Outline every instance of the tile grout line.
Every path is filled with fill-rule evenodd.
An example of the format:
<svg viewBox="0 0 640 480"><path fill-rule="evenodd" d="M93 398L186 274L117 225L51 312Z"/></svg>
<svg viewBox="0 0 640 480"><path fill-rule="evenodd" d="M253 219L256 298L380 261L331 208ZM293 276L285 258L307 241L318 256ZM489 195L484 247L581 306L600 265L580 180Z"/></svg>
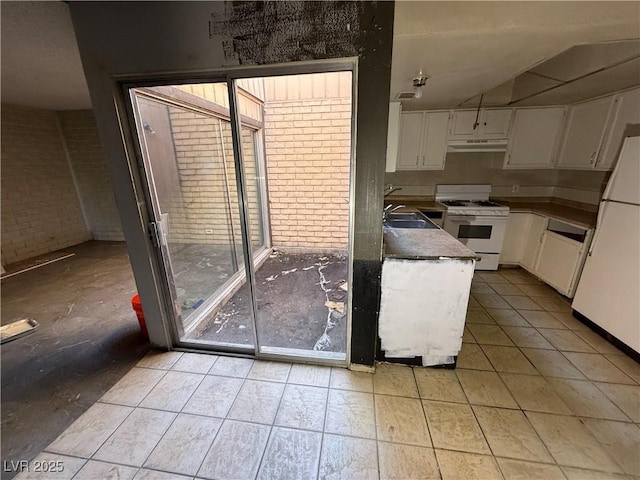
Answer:
<svg viewBox="0 0 640 480"><path fill-rule="evenodd" d="M285 392L288 379L290 375L292 367L290 363L289 370L287 374L287 378L285 381L283 390L278 403L278 407L276 408L275 413L270 425L270 430L259 462L255 477L253 477L257 479L264 461L270 442L272 438L276 420L278 412L280 409ZM228 410L231 411L231 408ZM254 364L255 366L255 359Z"/></svg>
<svg viewBox="0 0 640 480"><path fill-rule="evenodd" d="M520 410L526 418L527 422L549 454L551 458L553 458L557 465L559 466L556 458L550 452L549 448L531 422L528 415L525 413L529 410L520 409ZM568 361L584 375L589 383L593 384L590 378L576 365L565 355L564 356L564 351L560 350L554 345L555 351L557 351ZM590 431L588 432L591 436L596 439L596 443L602 448L603 453L605 453L618 467L622 468L618 461L616 459L612 458L610 454L604 450L604 447L600 441L592 435ZM567 415L557 414L563 416L568 416L573 418L577 418L581 424L580 417L569 407L565 404L572 415ZM553 415L553 413L545 412L538 412L532 411L532 413L536 413L549 414ZM525 357L528 361L528 358L524 352L522 352L519 346L516 346ZM533 328L541 335L545 338L543 334L539 332L538 328L534 326ZM570 331L563 323L564 329L562 330ZM557 394L557 393L551 384L549 384L553 391ZM545 376L541 375L544 380L548 383ZM502 380L500 373L496 371L501 380ZM516 404L520 405L518 401L514 398ZM597 352L595 353L604 357L604 355ZM484 351L481 344L479 344L481 349ZM560 398L564 405L564 401L560 396ZM545 309L544 311L547 313L550 313ZM509 335L501 329L507 336ZM608 361L614 366L613 362ZM539 370L534 366L537 372ZM624 472L624 469L620 470ZM581 353L579 352L573 352L576 353ZM510 390L506 387L509 392ZM491 360L489 359L489 360L491 364ZM584 417L587 418L589 417Z"/></svg>
<svg viewBox="0 0 640 480"><path fill-rule="evenodd" d="M103 441L89 457L84 457L73 455L67 453L61 454L64 455L73 456L79 458L84 458L87 460L92 459L93 457L115 432L126 420L135 410L137 408L127 405L123 405L106 403L99 400L97 400L90 408L99 403L109 405L113 405L123 407L131 408L131 410L122 420L115 428L111 434ZM68 429L72 427L82 416L82 415L64 430L61 434L42 450L42 452L58 454L62 453L55 452L48 450L48 447L55 442L58 438L66 433Z"/></svg>
<svg viewBox="0 0 640 480"><path fill-rule="evenodd" d="M170 425L165 431L161 437L161 438L156 444L152 451L153 452L157 446L162 440L177 418L177 416L181 414L184 408L184 404L179 412L169 412L166 410L156 409L145 407L139 406L150 394L160 381L165 378L169 371L175 371L173 367L178 360L180 359L176 359L172 365L167 369L162 369L150 367L140 367L134 366L137 368L142 368L152 370L164 370L165 372L151 388L151 389L143 398L138 404L132 407L131 405L125 405L133 410L122 420L122 421L116 428L112 434L101 444L93 455L88 459L84 457L74 457L84 460L84 462L80 469L84 468L88 461L94 461L104 463L111 463L101 460L97 460L92 457L96 452L100 450L106 441L113 436L113 435L121 425L135 410L140 409L154 410L166 412L176 414ZM574 352L568 351L570 353L583 353L587 355L600 355L600 357L604 357L615 369L620 371L625 377L629 377L634 383L627 386L637 387L637 382L632 378L624 371L610 360L602 353L593 347L590 343L583 339L590 347L594 348L595 352L593 353L578 352ZM329 385L327 388L327 397L325 414L324 418L323 427L322 438L324 438L326 423L328 412L328 400L331 389L331 380L333 373L333 369L331 369L329 376ZM510 410L519 410L524 414L527 419L528 424L533 430L536 434L537 437L545 447L548 450L546 443L542 440L536 429L531 425L529 418L527 415L528 410L525 410L521 407L517 409L509 408L504 408ZM286 385L289 385L289 378L291 375L292 365L289 366L289 371L287 375L287 380L285 380L284 385L283 393L280 398L276 412L276 416L281 406L286 388ZM537 412L532 410L531 413L538 413L546 415L556 415L561 416L578 418L579 419L584 418L588 419L592 417L582 417L574 413L569 415L565 414L561 414L546 412ZM186 404L196 391L209 373L208 372L204 374L193 372L180 372L183 373L195 373L203 376L203 377L198 384L185 403ZM557 349L554 344L554 349L549 351L554 351L558 352L573 366L582 373L582 371L565 355L565 351ZM377 437L377 423L375 415L375 392L372 392L374 400L374 421L376 428L375 427L376 443L376 450L379 458L379 452L377 446L379 441ZM422 405L423 413L430 437L431 434L428 421L426 416L426 412L424 408L424 400L418 395ZM237 400L240 391L246 382L246 380L249 378L245 376L243 379L242 385L236 394L232 403L233 406ZM494 373L497 373L499 378L504 383L501 376L506 372L501 372L497 371L492 361L488 358L490 365L492 365L494 369ZM538 374L540 376L547 382L549 378L557 378L547 376L540 373L535 365L532 365ZM521 354L531 363L531 362L521 348L525 348L517 345L512 346L518 349ZM562 324L564 326L560 330L568 331L573 333L582 339L582 337L574 332L573 330L569 329L566 325ZM580 379L580 381L584 381L589 383L590 385L594 385L595 381L590 379L588 376L584 379ZM268 440L270 440L275 426L275 417L271 424L271 429ZM484 347L490 344L482 343L477 343L478 346L483 353L485 351ZM600 419L597 417L593 417L595 418L600 420L625 423L631 423L633 424L637 422L624 422L616 420ZM504 330L501 325L496 323L497 325L502 332L508 337L506 338L511 338ZM624 386L627 384L612 383L604 381L601 381L601 383ZM607 452L603 450L603 451L608 457L612 458L613 463L618 466L619 466L618 462L610 456ZM415 371L413 368L412 370L414 381L415 386L417 387L417 380L415 376ZM399 395L387 395L391 397L410 398L415 398L413 397L406 397ZM465 391L462 388L463 393L467 399L467 404L471 406L473 405L470 403ZM542 335L538 327L531 326L538 334ZM225 415L223 422L227 420L228 414L232 407L231 407L230 407ZM266 446L263 452L263 457L260 462L259 467L261 467L264 456L266 451ZM100 401L100 399L94 403L113 404L109 402ZM273 382L270 380L262 380L269 383L282 383L280 382ZM483 308L480 304L479 308L486 313L487 313L484 306ZM348 389L332 388L335 390L342 390L353 391ZM433 440L431 437L431 443L433 449L435 454L435 448L433 445ZM596 384L595 386L598 391L603 391ZM206 415L200 415L208 418L220 418L218 417L210 417ZM602 449L602 445L599 440L595 439ZM320 455L322 452L323 440L321 440L321 446ZM144 467L133 466L133 468L138 468L138 471ZM553 313L547 310L541 310L542 312L549 313ZM486 441L486 436L484 432L481 427L481 430ZM498 458L492 452L492 456L495 460ZM553 456L554 455L550 455L554 460L556 462L555 465L559 465ZM230 378L235 378L233 377L228 377L225 375L220 375L221 377ZM215 440L219 432L219 428L214 437ZM473 413L477 423L477 417L475 417L475 412L472 407ZM59 455L67 455L65 454L58 454L55 452L49 452ZM319 475L320 462L318 464L318 473ZM515 375L527 375L525 374L515 373ZM590 436L593 437L595 436L589 431ZM380 475L380 469L378 463L378 472ZM310 431L303 429L297 429L295 430ZM617 404L610 399L613 404L617 406ZM496 294L502 298L501 294L496 293ZM490 451L492 450L487 440ZM573 412L573 410L569 407L569 411ZM515 311L519 311L517 309L511 308ZM487 282L484 282L488 285L492 285ZM490 407L493 408L503 408L501 407ZM119 465L128 466L123 464L115 464ZM448 402L453 403L458 404L458 402ZM505 386L508 392L509 388ZM145 463L148 459L148 456L145 460ZM67 456L73 457L72 454ZM117 403L113 405L121 405ZM348 434L344 436L350 437ZM515 404L518 404L517 399ZM491 314L488 315L492 318ZM609 398L606 394L605 397ZM554 387L550 385L552 389ZM448 450L447 448L442 450ZM456 449L451 451L457 451ZM508 456L503 458L509 458ZM520 460L519 458L514 460ZM565 378L563 377L557 377L560 378ZM246 422L249 423L254 423L252 422ZM361 438L359 437L353 437L356 438ZM538 462L541 463L546 463L544 462ZM527 294L526 296L530 298ZM212 440L213 445L214 440ZM209 451L211 447L210 444Z"/></svg>
<svg viewBox="0 0 640 480"><path fill-rule="evenodd" d="M537 438L545 449L545 450L554 461L556 465L560 468L555 457L551 453L548 447L541 437L536 429L534 428L524 410L518 401L515 397L512 392L504 382L501 375L501 372L499 372L494 364L489 357L487 357L489 361L496 371L495 372L506 389L512 396L514 400L519 407L518 412L519 410L526 420L527 424L535 434ZM515 348L517 348L519 352L531 365L542 378L546 381L545 377L539 371L532 363L521 349L515 342L508 333L501 328L501 325L498 324L498 328L513 342ZM473 413L475 418L478 423L490 449L493 457L499 469L504 477L504 472L492 448L480 423L477 419L476 411L472 408ZM511 306L513 310L519 313L519 311L503 298L502 299L502 295L496 292L500 298ZM483 344L478 343L481 349L486 354ZM527 294L526 298L530 298ZM538 328L533 327L537 331ZM572 410L567 407L570 412ZM493 408L500 408L498 407L490 407ZM493 317L490 313L488 314ZM555 345L553 345L555 349Z"/></svg>
<svg viewBox="0 0 640 480"><path fill-rule="evenodd" d="M380 469L380 454L379 449L378 428L378 424L376 406L376 400L375 385L374 376L376 373L375 370L372 374L372 390L371 392L373 408L374 430L374 437L376 448L376 457L378 465L377 471L378 475L379 479L381 474ZM416 386L417 389L417 383Z"/></svg>
<svg viewBox="0 0 640 480"><path fill-rule="evenodd" d="M433 442L433 437L424 405L424 403L417 380L414 367L410 367L412 374L413 382L416 388L418 394L418 398L427 430L429 437L430 445L432 449L436 449Z"/></svg>
<svg viewBox="0 0 640 480"><path fill-rule="evenodd" d="M202 383L206 378L206 374L204 374L198 383L182 406L178 412L171 412L175 413L175 417L167 428L163 433L158 441L144 460L140 468L144 468L145 464L153 454L157 448L164 439L167 433L171 428L177 420L180 415L190 415L182 412L185 407L198 389ZM216 431L216 435L214 435L214 440L217 435L222 424L222 422ZM173 364L171 368L177 363L182 356ZM182 373L188 373L195 374L190 372L179 372ZM198 474L199 466L195 473ZM159 410L162 411L169 411L165 410ZM206 417L209 418L215 418L213 417ZM149 392L148 396L152 392ZM143 406L138 408L144 408ZM178 473L176 472L170 472L173 473ZM182 472L179 474L183 474Z"/></svg>
<svg viewBox="0 0 640 480"><path fill-rule="evenodd" d="M232 401L223 418L219 428L211 442L198 468L194 477L197 477L200 472L205 461L216 439L225 423L228 419L227 417L233 406L238 397L239 393L244 385L247 377L246 376L242 379L242 383L236 392ZM219 356L209 370L210 371L217 362L220 357ZM251 369L256 361L252 360ZM239 378L237 377L223 377L226 378ZM247 376L250 370L250 368L247 372ZM221 417L211 417L214 418L219 418ZM228 420L233 421L232 418Z"/></svg>
<svg viewBox="0 0 640 480"><path fill-rule="evenodd" d="M136 368L140 368L148 370L158 371L162 371L165 373L159 377L157 381L152 385L147 393L143 395L142 399L138 401L135 405L126 405L131 406L135 408L139 406L153 389L164 379L169 370L159 369L149 369L144 367L140 367L134 366L125 376L110 389L106 392L96 401L101 401L104 403L113 403L111 402L106 402L102 400L108 393L120 383L124 378ZM121 403L117 405L122 405Z"/></svg>
<svg viewBox="0 0 640 480"><path fill-rule="evenodd" d="M467 404L468 404L474 418L480 430L492 456L495 458L495 455L492 448L490 443L483 428L478 419L475 411L468 397L466 392L463 387L456 373L455 376L459 386L463 393L463 394L467 400ZM495 462L499 465L497 461Z"/></svg>
<svg viewBox="0 0 640 480"><path fill-rule="evenodd" d="M549 462L539 461L524 460L520 458L501 455L476 453L463 450L456 450L451 448L439 447L427 447L410 444L394 442L390 442L385 440L380 440L381 443L387 443L392 445L405 446L428 449L434 451L439 450L457 453L467 454L511 460L543 465L556 466L563 468L581 468L576 466L560 464L555 461L553 463ZM60 454L53 452L42 452L85 461L80 469L86 465L89 461L132 468L140 470L149 470L176 475L175 472L164 470L157 468L140 467L118 463L95 459L87 459L83 457L67 454ZM607 470L587 469L582 469L590 472L615 473ZM362 437L355 437L347 435L337 435L363 440L373 440ZM196 474L194 478L210 478L208 477L202 477ZM308 432L319 433L314 431L295 429ZM488 407L491 408L501 408L499 407ZM266 424L256 424L264 426ZM176 474L180 476L185 474ZM546 444L543 444L546 449Z"/></svg>
<svg viewBox="0 0 640 480"><path fill-rule="evenodd" d="M167 371L165 371L165 374L160 377L157 382L153 385L148 393L135 405L127 405L115 404L107 402L102 402L101 400L104 396L104 395L93 404L100 403L111 405L114 405L127 407L132 409L118 425L113 431L87 459L87 463L89 460L93 460L100 461L94 458L99 451L113 436L116 432L133 413L138 409L140 404L144 399L166 375ZM64 434L71 425L60 434ZM118 382L111 388L114 388ZM130 372L126 372L125 376L129 373ZM133 366L132 369L137 367ZM83 456L78 458L84 458ZM128 465L123 465L124 466L130 466ZM47 450L45 448L43 451ZM136 468L141 468L140 466ZM107 392L106 391L105 396Z"/></svg>
<svg viewBox="0 0 640 480"><path fill-rule="evenodd" d="M328 416L329 404L329 395L330 391L331 379L333 375L333 367L331 367L329 371L329 380L327 388L327 394L325 404L325 409L322 428L321 437L320 452L320 456L316 472L316 478L320 478L320 472L322 460L322 456L324 444L324 439L326 432L325 432L327 416Z"/></svg>

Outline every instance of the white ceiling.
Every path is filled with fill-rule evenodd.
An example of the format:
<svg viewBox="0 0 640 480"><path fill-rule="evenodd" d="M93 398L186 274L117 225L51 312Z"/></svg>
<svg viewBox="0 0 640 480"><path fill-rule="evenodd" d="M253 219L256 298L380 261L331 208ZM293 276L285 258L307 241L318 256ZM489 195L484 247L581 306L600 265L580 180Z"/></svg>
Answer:
<svg viewBox="0 0 640 480"><path fill-rule="evenodd" d="M401 91L411 90L412 80L421 68L430 78L425 87L423 98L403 102L403 108L410 110L454 107L489 90L496 101L510 97L514 91L515 77L541 62L557 55L575 45L623 39L640 38L640 2L565 2L475 1L469 2L401 1L396 3L391 88L391 100ZM62 2L17 2L1 1L0 5L2 52L2 101L17 104L57 110L92 108L67 5ZM549 96L550 101L562 103L568 96L561 91Z"/></svg>
<svg viewBox="0 0 640 480"><path fill-rule="evenodd" d="M515 77L545 60L555 56L575 45L615 40L640 38L640 2L630 2L411 2L401 1L396 3L391 88L390 99L394 100L399 92L412 90L412 78L421 70L430 77L423 91L423 98L403 101L403 110L449 108L461 105L468 100L490 91L495 103L511 98ZM561 103L576 101L569 93L559 92L544 99L544 104ZM603 77L602 82L616 82L613 76Z"/></svg>
<svg viewBox="0 0 640 480"><path fill-rule="evenodd" d="M1 94L2 102L55 110L84 109L92 107L67 4L58 1L42 2L21 2L1 1L0 5L1 27Z"/></svg>

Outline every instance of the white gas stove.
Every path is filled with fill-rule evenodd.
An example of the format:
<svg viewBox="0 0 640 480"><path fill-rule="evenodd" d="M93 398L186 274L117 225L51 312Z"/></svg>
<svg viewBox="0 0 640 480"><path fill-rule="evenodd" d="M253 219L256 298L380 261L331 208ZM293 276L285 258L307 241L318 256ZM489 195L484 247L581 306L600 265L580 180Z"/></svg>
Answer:
<svg viewBox="0 0 640 480"><path fill-rule="evenodd" d="M447 208L444 229L449 233L478 254L481 259L476 262L476 270L497 270L509 212L509 208L489 200L492 185L436 185L436 200Z"/></svg>
<svg viewBox="0 0 640 480"><path fill-rule="evenodd" d="M447 213L450 215L471 215L494 216L508 216L509 208L489 200L491 189L491 185L436 185L436 201L447 207Z"/></svg>
<svg viewBox="0 0 640 480"><path fill-rule="evenodd" d="M441 200L440 203L447 207L447 212L452 215L471 215L494 216L507 216L509 212L509 208L488 200Z"/></svg>

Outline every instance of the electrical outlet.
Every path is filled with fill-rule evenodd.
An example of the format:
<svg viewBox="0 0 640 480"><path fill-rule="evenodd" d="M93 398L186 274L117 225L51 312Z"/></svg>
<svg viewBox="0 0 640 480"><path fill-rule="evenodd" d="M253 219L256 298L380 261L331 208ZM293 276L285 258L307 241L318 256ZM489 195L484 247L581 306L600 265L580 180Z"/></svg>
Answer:
<svg viewBox="0 0 640 480"><path fill-rule="evenodd" d="M214 233L213 230L214 229L205 229L205 234L210 235L212 235Z"/></svg>
<svg viewBox="0 0 640 480"><path fill-rule="evenodd" d="M518 193L520 189L520 186L516 184L515 184L513 185L512 186L512 193Z"/></svg>

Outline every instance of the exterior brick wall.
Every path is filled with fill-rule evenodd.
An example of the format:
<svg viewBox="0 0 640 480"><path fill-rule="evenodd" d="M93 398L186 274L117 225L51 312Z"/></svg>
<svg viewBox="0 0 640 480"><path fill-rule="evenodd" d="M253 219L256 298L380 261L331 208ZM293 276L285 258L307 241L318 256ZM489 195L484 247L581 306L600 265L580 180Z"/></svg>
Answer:
<svg viewBox="0 0 640 480"><path fill-rule="evenodd" d="M332 73L266 78L265 123L265 145L266 151L272 243L275 248L312 251L346 251L348 242L349 186L351 139L351 72Z"/></svg>
<svg viewBox="0 0 640 480"><path fill-rule="evenodd" d="M173 249L182 244L236 245L236 251L242 255L239 211L230 123L224 120L177 107L164 105L148 100L141 100L141 116L150 128L145 135L153 172L154 182L162 213L168 214L168 239ZM242 131L245 170L248 180L250 222L253 245L257 247L263 244L260 217L261 210L257 197L255 151L253 139L253 130L245 127Z"/></svg>
<svg viewBox="0 0 640 480"><path fill-rule="evenodd" d="M84 213L92 238L96 240L123 241L124 237L114 196L112 184L106 166L106 159L100 142L99 135L93 112L89 110L57 112L67 150L75 178Z"/></svg>
<svg viewBox="0 0 640 480"><path fill-rule="evenodd" d="M91 236L86 226L62 140L56 112L3 104L1 113L2 173L1 179L2 201L2 263L8 264L90 240Z"/></svg>

